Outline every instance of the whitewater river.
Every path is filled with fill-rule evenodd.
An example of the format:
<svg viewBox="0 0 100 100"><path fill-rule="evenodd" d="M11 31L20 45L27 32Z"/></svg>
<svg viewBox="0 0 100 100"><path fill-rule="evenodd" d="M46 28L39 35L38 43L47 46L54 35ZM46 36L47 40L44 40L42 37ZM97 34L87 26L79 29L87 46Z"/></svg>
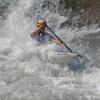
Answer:
<svg viewBox="0 0 100 100"><path fill-rule="evenodd" d="M100 28L96 25L92 25L88 28L85 26L80 29L72 27L68 27L67 25L63 27L61 26L68 18L60 15L48 10L47 4L49 0L4 0L0 0L1 7L0 8L0 63L0 100L100 100ZM57 64L53 64L48 62L42 61L41 60L38 52L43 49L43 48L35 46L29 35L33 28L37 19L36 17L37 15L41 15L42 17L46 18L48 25L55 31L57 35L61 37L68 45L71 48L76 52L80 53L81 54L85 57L85 65L80 68L75 70L75 71L66 65L65 66L61 66ZM57 9L57 7L54 8Z"/></svg>

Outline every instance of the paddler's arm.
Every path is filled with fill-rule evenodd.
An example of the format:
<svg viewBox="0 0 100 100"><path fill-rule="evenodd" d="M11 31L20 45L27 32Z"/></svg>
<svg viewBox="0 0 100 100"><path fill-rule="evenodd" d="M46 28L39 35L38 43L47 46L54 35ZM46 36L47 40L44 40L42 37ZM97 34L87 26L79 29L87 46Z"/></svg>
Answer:
<svg viewBox="0 0 100 100"><path fill-rule="evenodd" d="M40 33L41 29L42 28L36 28L33 32L32 31L30 35L32 38Z"/></svg>

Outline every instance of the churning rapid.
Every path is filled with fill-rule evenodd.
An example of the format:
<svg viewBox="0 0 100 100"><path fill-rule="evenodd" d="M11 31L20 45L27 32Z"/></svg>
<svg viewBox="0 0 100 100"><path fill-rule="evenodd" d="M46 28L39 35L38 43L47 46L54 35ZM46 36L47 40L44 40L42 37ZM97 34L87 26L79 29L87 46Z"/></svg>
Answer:
<svg viewBox="0 0 100 100"><path fill-rule="evenodd" d="M57 4L56 8L51 5L51 10L48 6L48 1L50 0L0 0L0 100L100 100L100 45L100 28L96 26L98 25L85 26L79 29L80 28L64 25L63 23L67 21L70 18L62 16L61 16L57 13L58 9L58 2L60 0L54 0L53 4L54 3ZM77 70L72 69L66 65L64 66L63 67L57 64L53 64L48 62L42 61L41 60L38 53L43 48L35 46L29 35L31 31L32 31L38 16L39 15L46 19L49 26L54 30L56 34L62 38L68 45L71 48L76 52L80 53L81 54L85 57L85 65L80 68L76 69ZM54 8L55 11L53 11Z"/></svg>

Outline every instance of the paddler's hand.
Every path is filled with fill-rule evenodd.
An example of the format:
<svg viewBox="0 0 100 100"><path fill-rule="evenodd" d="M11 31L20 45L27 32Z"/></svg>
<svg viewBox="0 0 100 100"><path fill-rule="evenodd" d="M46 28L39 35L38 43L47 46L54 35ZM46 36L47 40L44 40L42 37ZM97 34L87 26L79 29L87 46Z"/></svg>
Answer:
<svg viewBox="0 0 100 100"><path fill-rule="evenodd" d="M44 31L43 27L36 27L34 31L32 32L31 32L30 36L33 37L39 34L39 33Z"/></svg>
<svg viewBox="0 0 100 100"><path fill-rule="evenodd" d="M57 39L52 39L52 43L59 45L63 45L63 43Z"/></svg>

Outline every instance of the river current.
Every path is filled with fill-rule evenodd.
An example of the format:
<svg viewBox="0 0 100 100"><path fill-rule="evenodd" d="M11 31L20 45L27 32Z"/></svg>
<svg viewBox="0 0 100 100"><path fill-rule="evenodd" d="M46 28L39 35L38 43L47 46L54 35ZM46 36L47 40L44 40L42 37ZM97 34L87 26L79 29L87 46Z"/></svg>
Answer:
<svg viewBox="0 0 100 100"><path fill-rule="evenodd" d="M50 11L47 4L49 0L0 0L0 55L0 100L100 100L100 45L100 29L97 25L85 26L81 28L68 26L67 25L63 26L61 25L68 20L68 17L62 16L56 12ZM57 64L53 64L48 62L42 61L41 60L38 52L43 49L40 47L35 46L29 35L35 25L37 18L38 15L41 16L47 20L47 23L55 33L63 39L68 45L72 50L81 54L86 58L85 65L75 71L68 67L68 65L64 65L63 67ZM58 0L54 0L56 4ZM57 7L53 8L57 10Z"/></svg>

